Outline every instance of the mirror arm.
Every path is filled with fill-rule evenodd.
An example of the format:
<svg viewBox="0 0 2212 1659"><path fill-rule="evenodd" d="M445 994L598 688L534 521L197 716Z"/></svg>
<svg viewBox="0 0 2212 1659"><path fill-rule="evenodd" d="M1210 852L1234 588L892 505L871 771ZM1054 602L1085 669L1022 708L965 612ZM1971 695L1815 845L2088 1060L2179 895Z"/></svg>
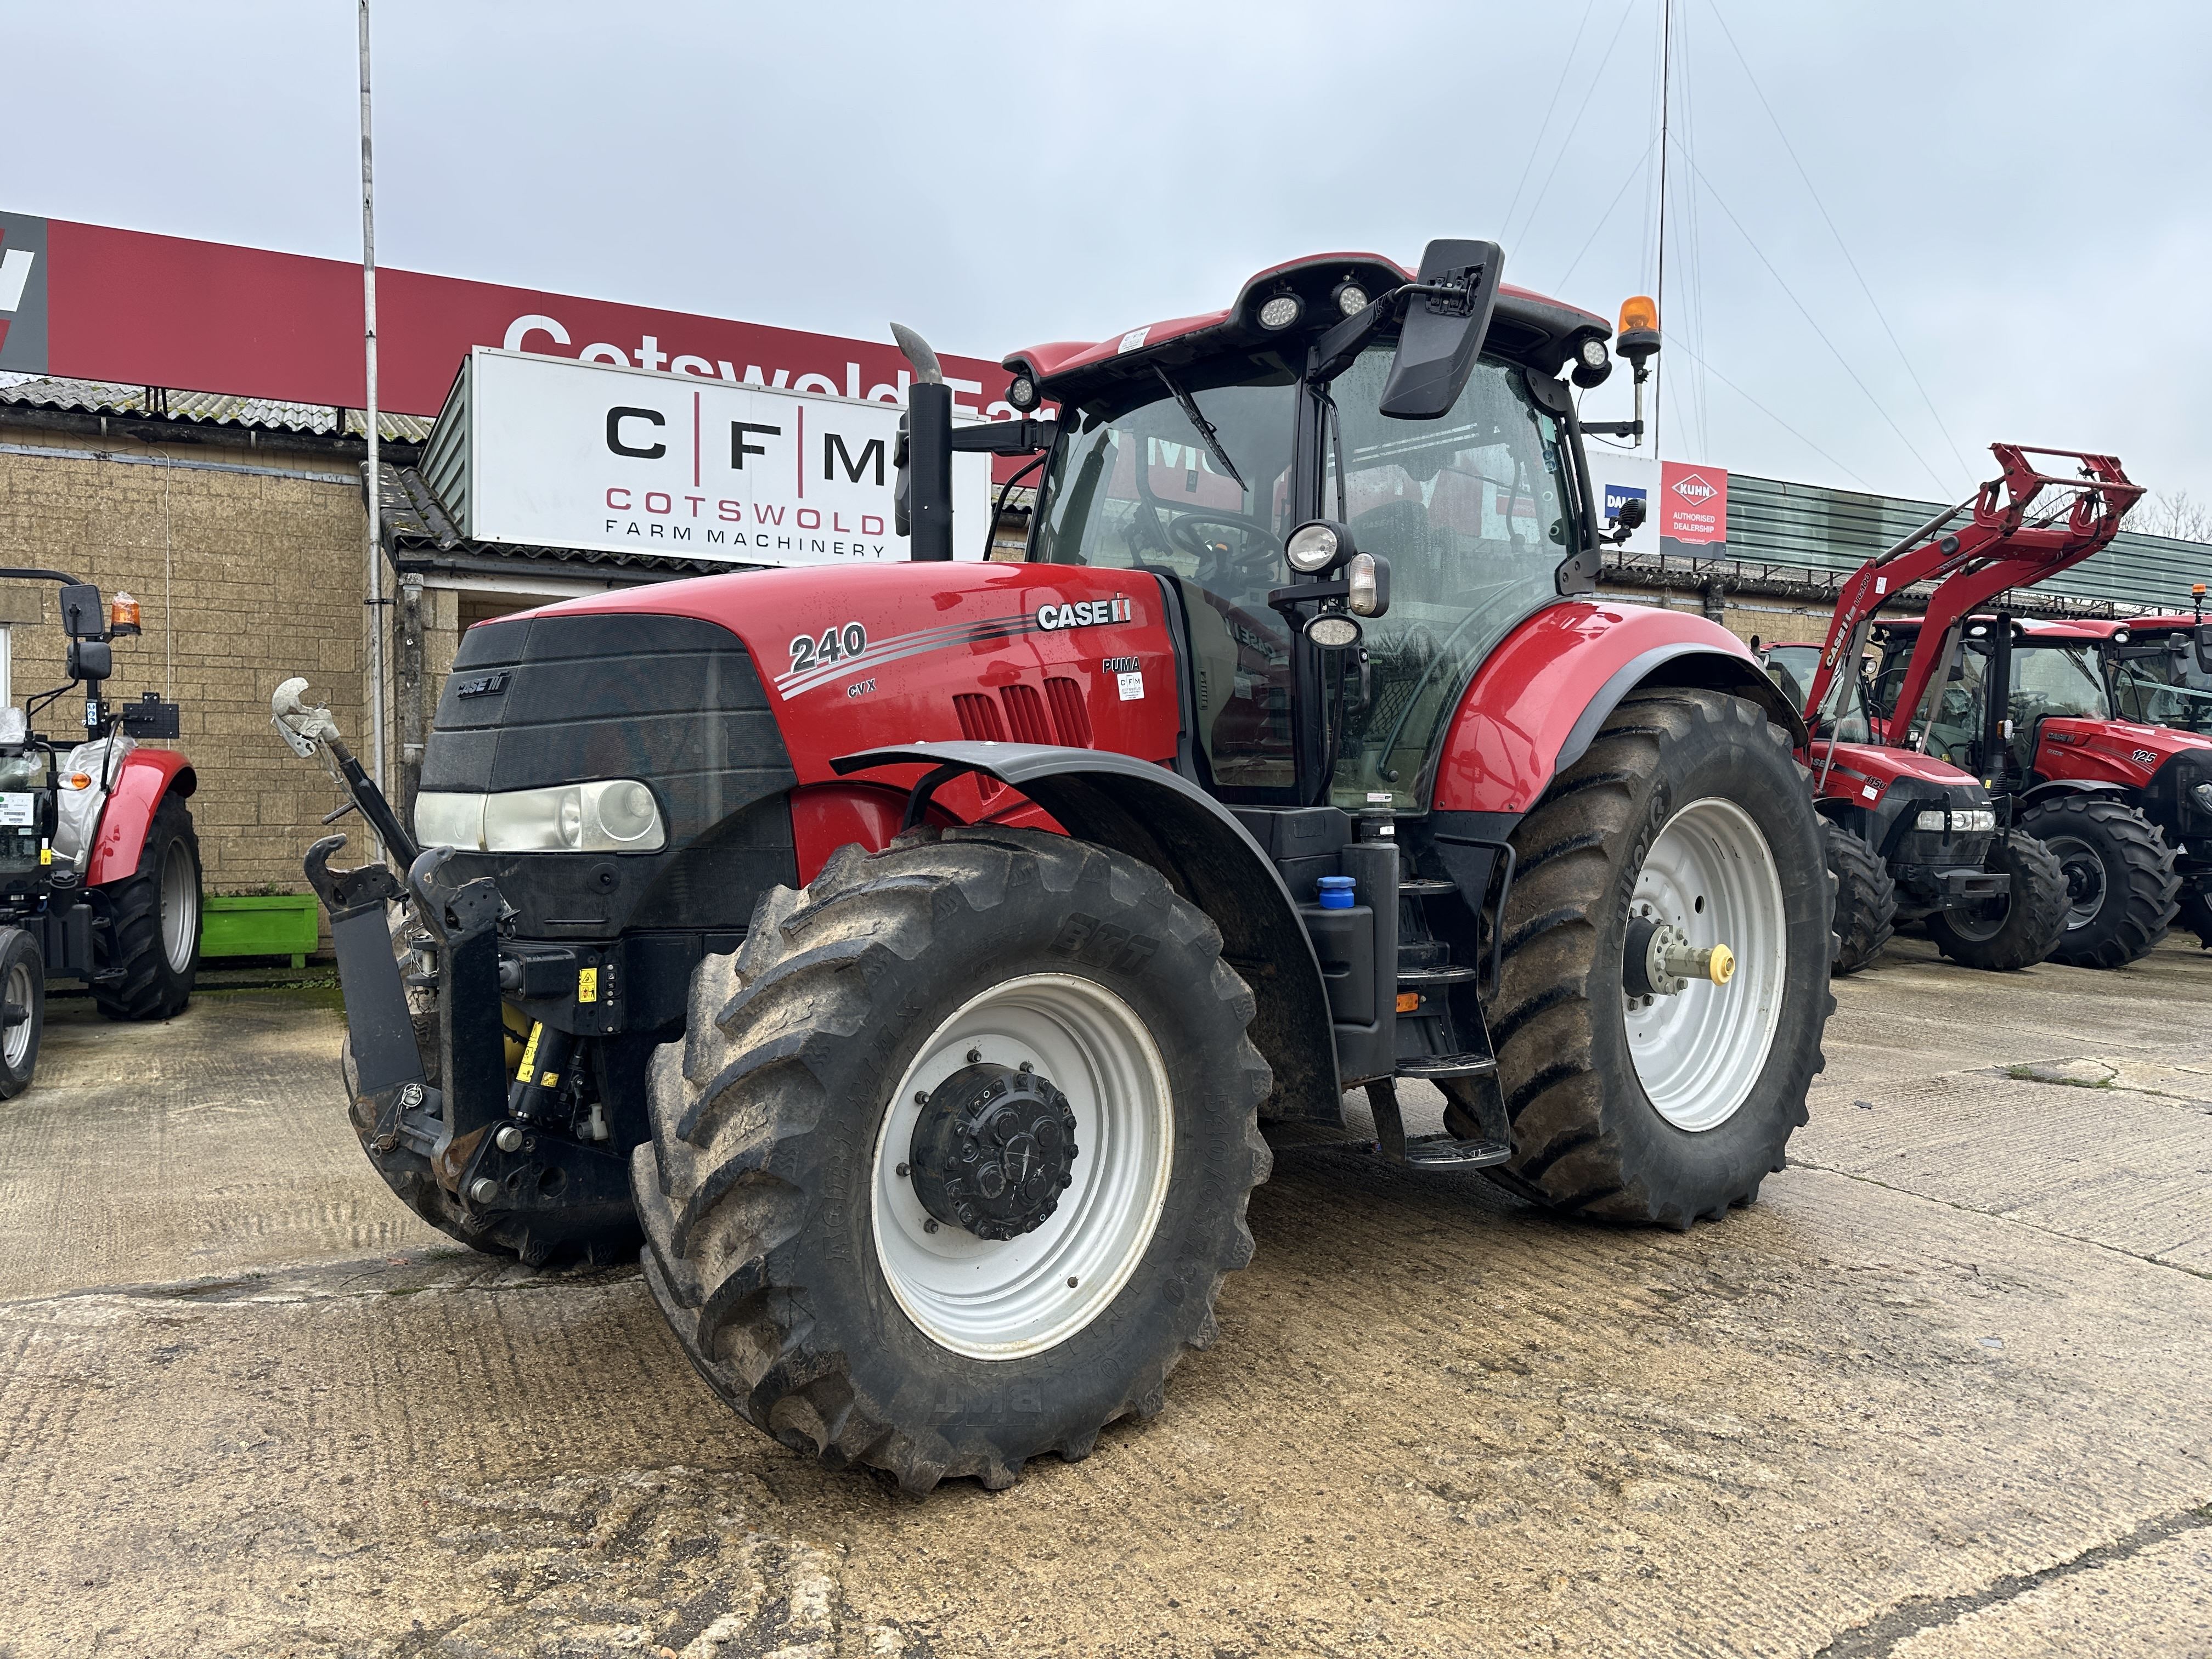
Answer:
<svg viewBox="0 0 2212 1659"><path fill-rule="evenodd" d="M951 434L949 447L952 453L983 453L999 455L1030 454L1050 447L1058 436L1058 422L1023 418L1011 421L994 421L976 425L957 428Z"/></svg>

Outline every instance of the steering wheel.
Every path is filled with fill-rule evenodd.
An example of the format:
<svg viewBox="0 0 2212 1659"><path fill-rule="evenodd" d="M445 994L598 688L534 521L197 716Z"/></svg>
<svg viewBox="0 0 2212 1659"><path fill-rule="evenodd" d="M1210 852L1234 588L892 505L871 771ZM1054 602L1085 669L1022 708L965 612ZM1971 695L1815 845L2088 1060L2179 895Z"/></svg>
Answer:
<svg viewBox="0 0 2212 1659"><path fill-rule="evenodd" d="M1264 582L1279 573L1283 547L1268 522L1255 515L1227 512L1200 512L1182 514L1168 522L1167 538L1176 550L1194 556L1200 562L1200 580L1208 586L1228 586L1230 579L1239 587L1257 580ZM1239 555L1220 550L1198 534L1197 526L1230 528L1255 534L1258 538L1257 547ZM1212 566L1214 575L1208 577L1207 568Z"/></svg>

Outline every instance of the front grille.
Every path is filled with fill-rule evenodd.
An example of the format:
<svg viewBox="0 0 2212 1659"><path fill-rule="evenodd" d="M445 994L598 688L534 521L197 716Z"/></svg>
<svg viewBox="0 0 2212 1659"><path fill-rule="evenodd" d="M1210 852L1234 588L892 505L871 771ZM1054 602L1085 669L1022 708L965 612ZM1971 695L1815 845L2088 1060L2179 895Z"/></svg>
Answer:
<svg viewBox="0 0 2212 1659"><path fill-rule="evenodd" d="M750 656L734 634L700 618L641 614L595 613L520 618L478 625L466 635L442 695L422 760L422 790L506 791L616 777L639 778L654 790L668 827L668 844L659 854L463 854L458 861L464 875L493 874L524 938L606 938L629 928L743 929L763 889L797 882L790 819L783 800L796 781L780 731Z"/></svg>
<svg viewBox="0 0 2212 1659"><path fill-rule="evenodd" d="M710 622L683 617L617 613L521 618L479 625L467 633L442 694L423 757L421 788L502 791L605 778L633 777L652 784L667 817L672 844L690 839L758 799L788 791L795 778L752 659L736 636Z"/></svg>

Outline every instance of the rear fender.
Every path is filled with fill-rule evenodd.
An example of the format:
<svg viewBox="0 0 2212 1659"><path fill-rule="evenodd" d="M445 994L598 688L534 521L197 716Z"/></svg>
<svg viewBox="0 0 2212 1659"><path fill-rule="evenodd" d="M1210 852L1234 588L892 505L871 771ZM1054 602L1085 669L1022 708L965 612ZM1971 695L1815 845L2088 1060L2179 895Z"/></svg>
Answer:
<svg viewBox="0 0 2212 1659"><path fill-rule="evenodd" d="M1268 1114L1336 1122L1341 1110L1331 1014L1316 955L1289 891L1265 851L1222 805L1164 766L1107 751L1029 744L917 743L839 757L830 763L842 775L889 765L958 765L1020 792L1073 836L1112 848L1159 869L1180 894L1202 909L1223 933L1224 958L1245 980L1258 999L1253 1038L1275 1073L1275 1091Z"/></svg>
<svg viewBox="0 0 2212 1659"><path fill-rule="evenodd" d="M1735 635L1699 616L1589 600L1566 600L1547 606L1524 621L1489 654L1462 699L1440 757L1432 805L1438 810L1524 813L1539 799L1555 775L1581 759L1605 720L1631 692L1650 687L1692 687L1723 690L1753 702L1802 749L1808 737L1802 717Z"/></svg>
<svg viewBox="0 0 2212 1659"><path fill-rule="evenodd" d="M97 887L135 874L153 817L166 793L189 798L197 789L197 775L186 757L176 751L141 747L133 750L124 758L117 781L103 805L93 853L85 878L88 886Z"/></svg>

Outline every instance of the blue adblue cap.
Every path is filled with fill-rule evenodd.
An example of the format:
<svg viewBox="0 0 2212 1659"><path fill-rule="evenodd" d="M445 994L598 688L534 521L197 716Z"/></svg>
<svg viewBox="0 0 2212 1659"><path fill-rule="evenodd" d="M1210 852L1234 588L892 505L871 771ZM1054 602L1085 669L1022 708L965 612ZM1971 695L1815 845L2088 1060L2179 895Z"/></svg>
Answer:
<svg viewBox="0 0 2212 1659"><path fill-rule="evenodd" d="M1346 909L1355 908L1354 879L1349 877L1339 876L1325 876L1318 878L1318 901L1320 908L1330 909Z"/></svg>

